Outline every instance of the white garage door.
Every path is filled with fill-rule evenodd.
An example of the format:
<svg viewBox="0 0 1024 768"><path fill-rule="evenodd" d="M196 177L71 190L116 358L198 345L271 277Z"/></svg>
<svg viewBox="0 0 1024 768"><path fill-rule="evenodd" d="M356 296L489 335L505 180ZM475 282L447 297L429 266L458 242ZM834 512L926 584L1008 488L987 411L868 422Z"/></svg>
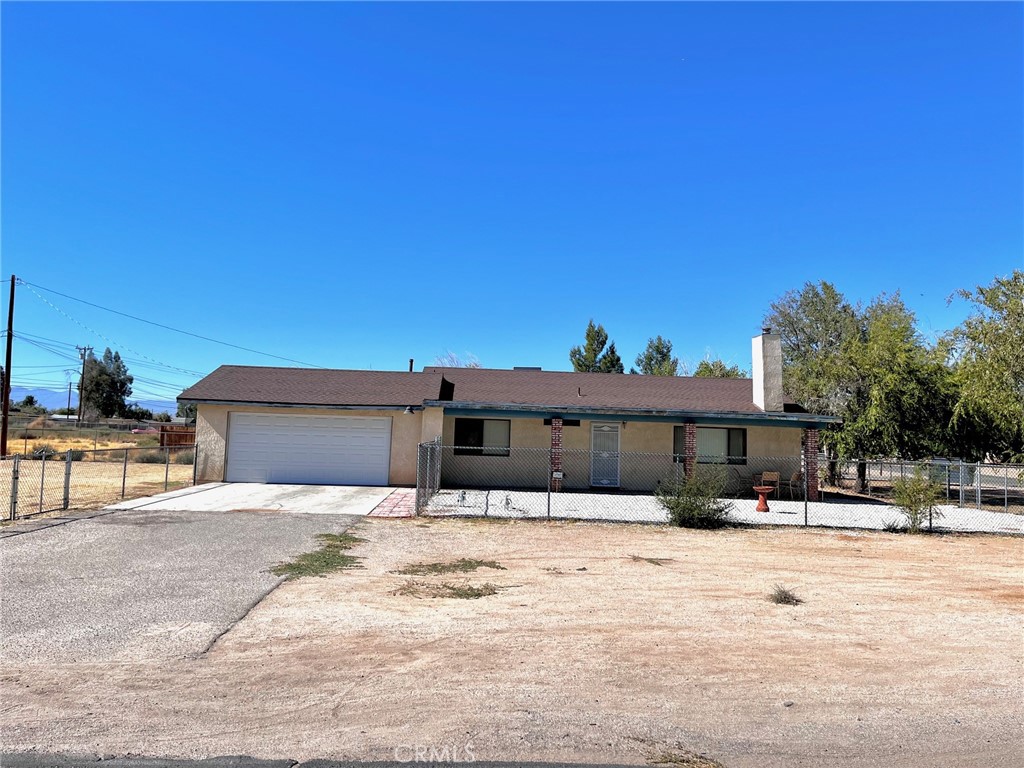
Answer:
<svg viewBox="0 0 1024 768"><path fill-rule="evenodd" d="M391 418L315 416L280 414L231 413L229 417L226 480L234 482L317 484L387 485L389 473Z"/></svg>

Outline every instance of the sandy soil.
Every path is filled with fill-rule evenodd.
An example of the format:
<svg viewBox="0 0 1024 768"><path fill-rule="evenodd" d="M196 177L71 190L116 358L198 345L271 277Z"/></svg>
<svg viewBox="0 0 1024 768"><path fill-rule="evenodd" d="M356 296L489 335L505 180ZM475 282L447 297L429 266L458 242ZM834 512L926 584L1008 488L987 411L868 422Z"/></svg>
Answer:
<svg viewBox="0 0 1024 768"><path fill-rule="evenodd" d="M70 497L70 509L89 509L116 502L122 498L122 476L124 472L122 461L74 461L72 465L72 479ZM44 477L43 462L24 460L19 463L18 514L22 516L61 508L63 500L65 461L46 461ZM165 464L134 463L130 455L124 487L125 498L134 498L165 492ZM173 452L167 473L167 490L173 490L192 484L193 465L176 464ZM7 520L9 513L11 476L13 461L0 462L0 519Z"/></svg>
<svg viewBox="0 0 1024 768"><path fill-rule="evenodd" d="M355 530L368 541L353 552L365 558L365 569L285 584L269 596L203 657L55 666L25 664L5 668L1 681L5 748L187 756L245 753L264 757L403 759L417 746L488 759L645 762L674 750L706 753L730 768L777 766L1019 766L1024 760L1024 540L981 536L922 537L804 530L688 531L647 526L442 520L367 520ZM497 585L498 594L475 600L419 598L402 593L411 577L391 573L400 566L461 558L495 559L508 570L413 578L422 581ZM791 588L806 602L781 607L764 599L776 582Z"/></svg>

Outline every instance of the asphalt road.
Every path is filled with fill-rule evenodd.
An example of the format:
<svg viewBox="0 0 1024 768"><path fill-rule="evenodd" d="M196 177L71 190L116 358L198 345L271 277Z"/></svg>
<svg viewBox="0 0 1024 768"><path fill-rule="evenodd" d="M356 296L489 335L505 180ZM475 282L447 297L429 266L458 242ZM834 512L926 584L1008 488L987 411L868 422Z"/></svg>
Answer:
<svg viewBox="0 0 1024 768"><path fill-rule="evenodd" d="M282 581L268 571L273 565L316 548L315 533L342 532L362 518L344 515L251 512L125 510L0 540L0 579L4 601L0 614L0 656L6 664L175 658L200 654Z"/></svg>

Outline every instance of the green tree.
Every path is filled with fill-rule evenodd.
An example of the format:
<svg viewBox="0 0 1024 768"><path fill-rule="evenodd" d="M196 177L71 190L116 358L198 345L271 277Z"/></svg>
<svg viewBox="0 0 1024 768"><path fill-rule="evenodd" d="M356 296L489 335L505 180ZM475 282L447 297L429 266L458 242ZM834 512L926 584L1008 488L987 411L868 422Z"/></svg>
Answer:
<svg viewBox="0 0 1024 768"><path fill-rule="evenodd" d="M623 362L616 349L615 342L609 344L608 348L598 361L598 368L599 372L610 373L617 373L621 374L625 372Z"/></svg>
<svg viewBox="0 0 1024 768"><path fill-rule="evenodd" d="M856 387L857 374L850 358L850 345L860 338L862 327L860 308L852 306L832 284L823 281L817 284L805 283L802 289L789 291L771 305L763 323L781 336L783 356L783 383L785 392L813 413L842 416Z"/></svg>
<svg viewBox="0 0 1024 768"><path fill-rule="evenodd" d="M102 357L98 359L91 353L85 361L83 391L82 396L83 408L87 413L96 414L104 417L121 416L126 412L126 400L131 395L133 380L119 354L107 348Z"/></svg>
<svg viewBox="0 0 1024 768"><path fill-rule="evenodd" d="M644 351L635 360L636 369L631 369L630 373L635 374L666 376L679 376L679 359L672 356L673 346L671 341L660 336L650 338Z"/></svg>
<svg viewBox="0 0 1024 768"><path fill-rule="evenodd" d="M696 377L719 378L746 378L746 372L741 369L736 365L728 365L720 359L713 360L702 360L693 374Z"/></svg>
<svg viewBox="0 0 1024 768"><path fill-rule="evenodd" d="M807 283L800 292L791 291L772 304L764 322L782 335L784 389L812 412L842 417L842 425L824 430L821 439L830 458L829 469L834 475L836 456L861 459L884 456L914 458L949 453L956 439L949 426L955 386L945 362L945 347L927 345L916 330L916 320L897 294L877 297L866 310L851 305L833 285L823 282L816 285ZM858 467L858 488L863 487L867 467L862 461Z"/></svg>
<svg viewBox="0 0 1024 768"><path fill-rule="evenodd" d="M153 417L155 421L163 423L169 423L172 419L169 413L165 411L157 413Z"/></svg>
<svg viewBox="0 0 1024 768"><path fill-rule="evenodd" d="M179 402L177 405L176 416L180 418L185 418L191 420L196 418L197 412L197 405L194 403L183 403Z"/></svg>
<svg viewBox="0 0 1024 768"><path fill-rule="evenodd" d="M602 325L595 325L591 319L586 330L584 346L572 346L569 355L575 372L611 372L624 373L624 367L613 342L605 349L608 342L608 335Z"/></svg>
<svg viewBox="0 0 1024 768"><path fill-rule="evenodd" d="M952 332L949 339L957 389L953 412L953 425L982 435L979 452L996 456L1004 460L1024 461L1024 271L1016 270L1008 277L997 277L989 286L978 286L974 291L960 290L957 295L973 304L971 315Z"/></svg>
<svg viewBox="0 0 1024 768"><path fill-rule="evenodd" d="M949 422L952 415L952 389L949 369L944 364L942 348L926 345L916 330L916 319L897 294L890 296L883 295L876 298L864 313L860 338L848 342L849 366L854 372L854 383L851 396L843 413L844 423L835 434L835 443L841 455L859 458L887 457L920 458L946 453L949 446Z"/></svg>
<svg viewBox="0 0 1024 768"><path fill-rule="evenodd" d="M117 415L122 418L138 421L148 421L153 420L154 416L152 411L141 406L135 403L128 403Z"/></svg>
<svg viewBox="0 0 1024 768"><path fill-rule="evenodd" d="M16 403L12 401L11 406L16 410L26 414L41 415L47 413L47 409L39 403L33 395L26 395L20 402Z"/></svg>

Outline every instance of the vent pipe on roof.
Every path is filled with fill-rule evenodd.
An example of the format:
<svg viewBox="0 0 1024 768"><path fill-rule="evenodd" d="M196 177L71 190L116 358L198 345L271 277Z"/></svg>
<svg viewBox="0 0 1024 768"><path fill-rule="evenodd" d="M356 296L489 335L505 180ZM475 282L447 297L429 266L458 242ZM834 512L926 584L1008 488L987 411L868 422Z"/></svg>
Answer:
<svg viewBox="0 0 1024 768"><path fill-rule="evenodd" d="M771 328L765 327L761 335L752 338L752 361L753 401L756 406L766 412L780 412L784 411L782 381L782 356L781 335L771 333Z"/></svg>
<svg viewBox="0 0 1024 768"><path fill-rule="evenodd" d="M413 372L414 370L414 359L410 357L409 362L409 372Z"/></svg>

